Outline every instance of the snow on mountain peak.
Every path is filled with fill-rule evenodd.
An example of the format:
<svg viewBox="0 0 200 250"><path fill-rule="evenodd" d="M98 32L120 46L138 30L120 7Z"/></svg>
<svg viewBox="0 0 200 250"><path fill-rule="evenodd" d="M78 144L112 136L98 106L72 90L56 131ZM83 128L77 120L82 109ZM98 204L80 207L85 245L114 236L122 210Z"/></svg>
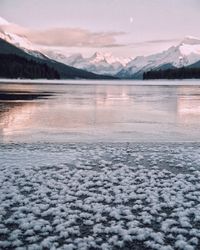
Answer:
<svg viewBox="0 0 200 250"><path fill-rule="evenodd" d="M124 66L132 59L130 58L122 58L113 56L112 54L108 52L104 53L101 52L97 52L89 59L91 63L97 63L104 62L108 64L113 64L118 63Z"/></svg>
<svg viewBox="0 0 200 250"><path fill-rule="evenodd" d="M45 54L50 58L71 66L89 71L100 74L108 74L113 75L115 74L124 67L125 67L127 63L132 59L130 58L122 58L113 56L111 53L107 52L106 53L100 52L95 52L92 56L88 57L83 57L83 55L79 53L68 55L63 51L60 53L58 53L50 51L46 51Z"/></svg>
<svg viewBox="0 0 200 250"><path fill-rule="evenodd" d="M26 37L20 36L16 34L4 31L5 32L0 32L0 38L3 39L8 42L18 47L28 50L34 50L34 48L32 44Z"/></svg>
<svg viewBox="0 0 200 250"><path fill-rule="evenodd" d="M95 53L90 59L91 62L96 63L103 61L107 62L112 61L111 63L113 62L113 58L112 54L108 53L96 52Z"/></svg>
<svg viewBox="0 0 200 250"><path fill-rule="evenodd" d="M192 36L187 36L178 44L162 52L148 56L142 56L134 58L129 58L117 57L107 52L97 52L90 57L86 58L79 53L68 55L63 51L57 52L50 50L44 53L50 58L63 63L69 65L82 69L96 73L101 74L114 75L119 73L123 70L122 74L126 77L127 75L129 76L152 69L160 68L164 65L171 65L177 67L187 66L196 62L200 60L200 39ZM38 57L43 57L42 50L38 51L36 46L29 41L25 36L19 35L19 32L17 32L20 27L6 21L4 18L0 17L0 38L18 47L29 53Z"/></svg>
<svg viewBox="0 0 200 250"><path fill-rule="evenodd" d="M180 45L178 47L181 54L182 55L186 57L190 57L191 60L195 62L195 61L199 60L200 54L200 39L195 37L189 36L185 38L184 38ZM191 61L190 59L189 61Z"/></svg>
<svg viewBox="0 0 200 250"><path fill-rule="evenodd" d="M198 44L200 45L200 38L195 37L191 36L187 36L182 40L181 44L195 45Z"/></svg>
<svg viewBox="0 0 200 250"><path fill-rule="evenodd" d="M63 59L63 62L64 64L66 59L68 63L68 64L72 66L76 64L77 63L79 63L83 61L84 59L81 53L77 53L73 54L67 57L66 56L64 61Z"/></svg>
<svg viewBox="0 0 200 250"><path fill-rule="evenodd" d="M20 27L14 24L8 22L2 18L0 16L0 39L2 39L11 44L23 50L27 53L40 58L44 58L45 56L38 50L36 46L29 41L26 37L26 36L18 34L18 30Z"/></svg>
<svg viewBox="0 0 200 250"><path fill-rule="evenodd" d="M18 34L18 32L19 26L18 26L14 24L10 23L4 19L5 18L0 17L0 38L18 47L28 50L34 50L34 48L32 44L25 36L21 35Z"/></svg>
<svg viewBox="0 0 200 250"><path fill-rule="evenodd" d="M195 37L189 36L188 36L182 40L182 42L175 46L173 46L166 50L162 52L148 56L144 56L138 57L129 62L123 70L123 71L119 72L119 76L126 77L130 77L132 76L149 70L167 66L168 67L172 66L177 67L181 67L190 65L198 61L200 61L200 39Z"/></svg>
<svg viewBox="0 0 200 250"><path fill-rule="evenodd" d="M0 25L9 25L10 23L4 19L5 18L0 17Z"/></svg>

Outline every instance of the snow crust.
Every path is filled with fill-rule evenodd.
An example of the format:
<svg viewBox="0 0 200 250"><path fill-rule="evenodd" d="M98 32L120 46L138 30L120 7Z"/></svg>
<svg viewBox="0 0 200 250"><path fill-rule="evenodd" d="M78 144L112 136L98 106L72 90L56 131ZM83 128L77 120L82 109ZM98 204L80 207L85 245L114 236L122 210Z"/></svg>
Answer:
<svg viewBox="0 0 200 250"><path fill-rule="evenodd" d="M181 249L200 249L200 159L199 155L200 151L198 144L146 144L135 144L123 143L120 144L0 144L0 168L1 172L0 179L1 190L0 195L0 249L145 249L160 249L164 250Z"/></svg>

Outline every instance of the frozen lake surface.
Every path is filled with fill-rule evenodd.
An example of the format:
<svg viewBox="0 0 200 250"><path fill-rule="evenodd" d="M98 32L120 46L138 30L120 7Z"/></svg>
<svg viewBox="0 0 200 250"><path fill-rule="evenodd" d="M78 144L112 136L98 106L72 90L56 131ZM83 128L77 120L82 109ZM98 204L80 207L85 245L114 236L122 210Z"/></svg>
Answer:
<svg viewBox="0 0 200 250"><path fill-rule="evenodd" d="M106 142L127 142L125 141L139 142L192 141L200 141L200 81L188 80L184 81L127 81L93 82L77 81L41 83L37 81L34 83L19 82L16 84L0 84L0 105L0 140L4 142L93 142ZM141 85L145 83L149 85Z"/></svg>
<svg viewBox="0 0 200 250"><path fill-rule="evenodd" d="M49 249L78 250L116 250L121 249L130 250L171 250L175 249L190 250L200 249L200 128L200 88L198 81L181 81L172 86L172 82L163 81L161 86L148 82L149 86L141 86L141 82L119 82L115 85L97 82L88 84L72 84L64 82L58 85L54 82L41 84L38 81L34 84L24 82L0 84L0 241L0 249L37 250Z"/></svg>
<svg viewBox="0 0 200 250"><path fill-rule="evenodd" d="M0 183L1 187L0 198L0 249L40 249L121 249L130 249L147 250L151 249L164 250L179 249L200 249L200 149L198 143L170 144L143 144L126 143L110 144L106 143L90 144L0 144Z"/></svg>

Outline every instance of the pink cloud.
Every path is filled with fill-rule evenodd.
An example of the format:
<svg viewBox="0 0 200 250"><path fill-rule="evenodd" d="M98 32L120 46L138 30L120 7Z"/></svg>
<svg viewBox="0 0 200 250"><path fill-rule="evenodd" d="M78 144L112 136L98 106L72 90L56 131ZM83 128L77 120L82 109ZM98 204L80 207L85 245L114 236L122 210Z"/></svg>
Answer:
<svg viewBox="0 0 200 250"><path fill-rule="evenodd" d="M0 24L0 30L5 30L6 32L10 32L21 36L25 36L29 40L34 43L40 45L48 46L69 47L113 47L124 46L117 43L117 37L121 36L125 34L124 32L93 32L89 30L81 28L69 28L65 27L57 28L52 28L44 30L28 29L12 23L6 23Z"/></svg>
<svg viewBox="0 0 200 250"><path fill-rule="evenodd" d="M100 47L119 46L116 41L116 37L123 35L125 33L119 32L92 32L88 30L79 28L51 28L53 29L44 30L40 30L26 31L24 35L33 42L42 45L49 46L72 47Z"/></svg>

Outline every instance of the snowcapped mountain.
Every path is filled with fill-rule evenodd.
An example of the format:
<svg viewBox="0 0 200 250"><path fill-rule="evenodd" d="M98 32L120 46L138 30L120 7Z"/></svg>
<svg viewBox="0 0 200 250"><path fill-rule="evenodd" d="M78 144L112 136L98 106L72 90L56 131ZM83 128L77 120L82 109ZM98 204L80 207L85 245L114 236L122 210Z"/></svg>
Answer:
<svg viewBox="0 0 200 250"><path fill-rule="evenodd" d="M86 70L92 72L100 74L109 75L115 75L127 65L127 63L131 61L131 58L123 58L115 57L110 53L103 53L97 52L93 55L91 57L85 58L80 54L75 54L68 56L64 56L63 54L50 51L46 51L46 54L51 58L58 61L74 67Z"/></svg>
<svg viewBox="0 0 200 250"><path fill-rule="evenodd" d="M58 53L52 50L47 50L39 49L33 44L24 36L19 35L18 30L23 28L8 22L4 19L0 17L0 38L17 47L23 50L27 53L34 56L41 58L46 58L52 59L70 66L89 71L95 73L107 75L114 75L122 69L131 59L127 58L120 58L112 56L110 53L105 53L105 54L97 52L92 56L88 58L84 58L81 54L75 54L67 56L63 54L58 52Z"/></svg>
<svg viewBox="0 0 200 250"><path fill-rule="evenodd" d="M94 64L97 63L105 62L109 64L113 64L118 63L124 66L126 66L126 64L132 59L130 58L125 58L115 57L110 53L104 53L96 52L93 56L89 58L90 62Z"/></svg>
<svg viewBox="0 0 200 250"><path fill-rule="evenodd" d="M167 68L172 68L174 67L179 68L184 66L188 66L195 63L195 62L200 61L200 39L193 37L189 36L185 38L176 46L172 46L167 50L160 53L148 56L141 56L137 57L129 62L117 75L118 76L122 78L139 78L142 76L143 72L148 71L152 69Z"/></svg>
<svg viewBox="0 0 200 250"><path fill-rule="evenodd" d="M188 66L195 63L200 60L200 39L194 37L188 36L181 41L177 46L173 46L166 50L166 51L148 56L139 56L133 59L129 58L121 58L115 57L109 53L104 53L96 52L92 57L85 58L80 54L74 54L70 56L65 56L61 53L56 53L51 51L47 51L46 54L51 58L58 61L68 65L89 71L96 73L110 75L115 75L121 78L141 78L144 72L152 69L167 68L179 67Z"/></svg>
<svg viewBox="0 0 200 250"><path fill-rule="evenodd" d="M1 17L0 20L0 54L3 59L6 63L7 67L11 66L10 72L5 72L0 66L0 77L12 78L16 75L23 78L31 77L32 78L51 77L55 77L55 79L114 79L114 77L97 74L73 67L67 65L56 61L51 59L42 53L42 50L37 50L37 45L32 44L28 39L24 36L19 35L18 31L23 28L18 26L14 24L9 23ZM14 67L18 62L20 70L19 74L16 74ZM33 69L37 68L34 74L33 72L28 74L25 72L30 70L30 67ZM22 70L23 66L26 70L24 71ZM26 67L28 63L28 70ZM43 72L48 71L46 74ZM23 58L25 60L20 60Z"/></svg>
<svg viewBox="0 0 200 250"><path fill-rule="evenodd" d="M20 28L20 27L14 24L10 23L1 17L0 18L0 38L13 45L23 50L27 53L34 56L41 58L45 58L45 57L41 52L36 49L35 45L30 42L25 36L18 35L17 33L18 28ZM11 31L12 29L12 33Z"/></svg>
<svg viewBox="0 0 200 250"><path fill-rule="evenodd" d="M10 23L8 21L1 17L0 18L0 25L8 25Z"/></svg>
<svg viewBox="0 0 200 250"><path fill-rule="evenodd" d="M200 39L189 36L183 39L177 46L173 46L163 52L147 56L139 56L135 58L122 58L113 56L111 53L105 53L97 52L90 57L84 57L79 53L68 55L53 50L41 48L30 42L25 36L19 35L19 30L24 28L8 22L4 19L0 17L0 38L9 43L21 49L28 54L41 59L50 60L52 59L56 61L76 68L103 75L109 75L116 76L120 78L141 78L144 72L153 69L179 68L183 66L188 66L200 62Z"/></svg>

